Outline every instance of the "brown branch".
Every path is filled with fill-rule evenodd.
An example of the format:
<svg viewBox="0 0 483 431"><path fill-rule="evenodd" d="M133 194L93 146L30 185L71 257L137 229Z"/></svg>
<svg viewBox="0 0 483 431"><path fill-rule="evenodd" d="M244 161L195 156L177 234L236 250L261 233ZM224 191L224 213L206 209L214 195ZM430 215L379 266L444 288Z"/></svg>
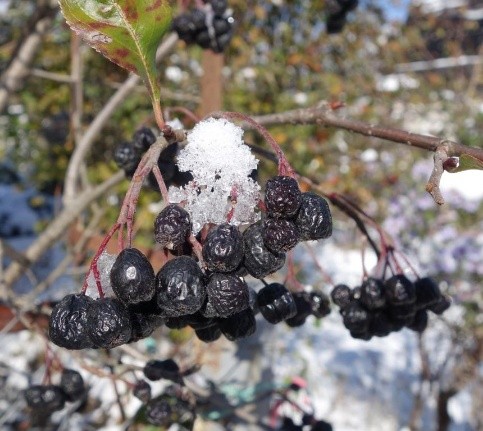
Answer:
<svg viewBox="0 0 483 431"><path fill-rule="evenodd" d="M42 38L50 28L58 9L54 2L49 2L36 12L32 25L32 29L18 46L8 67L3 73L0 78L0 114L6 108L8 100L11 94L21 89L30 71L30 66L41 45Z"/></svg>
<svg viewBox="0 0 483 431"><path fill-rule="evenodd" d="M140 77L136 75L130 75L119 89L113 94L109 100L91 123L76 146L68 165L65 181L65 186L64 203L67 204L71 201L76 201L79 170L83 162L95 139L100 133L117 108L123 104L127 97L138 85L140 81ZM159 61L167 55L175 45L178 39L175 34L170 34L164 41L159 48L157 53L156 60Z"/></svg>
<svg viewBox="0 0 483 431"><path fill-rule="evenodd" d="M448 155L445 148L442 146L437 148L434 155L434 165L432 173L426 185L426 191L431 194L435 202L439 205L444 204L444 199L442 195L439 187L440 183L444 170L444 162L448 159Z"/></svg>
<svg viewBox="0 0 483 431"><path fill-rule="evenodd" d="M276 114L253 117L254 120L261 124L266 126L282 124L314 124L329 127L333 127L372 137L378 138L393 142L415 147L434 152L439 147L444 145L446 149L448 157L458 157L464 154L470 155L483 162L483 149L474 147L471 147L443 138L413 133L398 129L370 124L349 119L340 118L336 116L328 103L323 103L316 107L312 108L299 109ZM250 126L245 123L244 127L248 128Z"/></svg>

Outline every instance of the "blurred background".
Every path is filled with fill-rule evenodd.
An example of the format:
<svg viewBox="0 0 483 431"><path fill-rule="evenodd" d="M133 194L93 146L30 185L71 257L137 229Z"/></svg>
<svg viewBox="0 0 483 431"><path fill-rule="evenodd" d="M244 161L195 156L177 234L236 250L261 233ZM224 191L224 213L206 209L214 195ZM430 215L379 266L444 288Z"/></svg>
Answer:
<svg viewBox="0 0 483 431"><path fill-rule="evenodd" d="M200 363L204 366L194 383L206 386L206 380L236 392L269 381L276 387L299 375L309 382L304 390L317 417L329 421L336 430L410 430L466 431L483 429L483 175L480 170L443 175L442 188L447 204L438 208L423 188L433 168L432 153L320 126L279 126L269 129L295 168L318 183L328 192L345 193L383 226L422 274L434 277L455 302L445 318L432 318L428 330L421 336L407 330L368 342L351 339L335 309L327 319L309 321L299 329L260 323L256 336L240 343L216 342L215 347L198 346L189 330L161 330L154 338L135 346L144 357L177 357L183 364ZM338 114L357 120L452 139L470 146L483 148L483 4L478 0L361 0L340 33L326 34L327 1L293 0L228 0L236 23L233 39L223 54L209 53L180 41L158 66L162 87L162 106L168 119L178 118L188 130L194 123L186 108L201 117L216 109L260 115L313 106L322 101L344 104ZM54 2L47 0L0 0L0 75L3 83L21 53L28 72L19 69L13 90L0 87L0 261L1 270L22 259L22 253L61 211L66 170L77 141L129 74L74 38ZM114 222L129 182L124 180L82 213L61 238L27 269L11 289L34 307L80 289L88 263L104 234ZM25 429L26 412L19 392L42 375L44 345L33 332L12 333L11 314L2 304L0 368L0 430ZM298 281L330 293L329 279L354 286L360 283L362 239L353 221L333 208L334 237L295 252ZM116 144L130 140L135 130L143 125L154 126L151 104L145 89L139 86L115 108L82 164L82 183L85 190L119 172L112 158ZM83 373L93 388L89 405L83 410L60 414L53 429L151 429L128 421L140 406L120 384L125 411L110 408L116 401L114 388L83 369ZM153 254L152 222L159 209L160 194L146 188L141 195L137 212L135 245ZM222 426L209 415L197 423L198 429L262 429L259 424L248 425L234 416ZM260 185L277 172L274 163L261 159L258 174ZM271 398L261 402L247 405L260 421L268 416ZM259 135L246 132L247 143L265 146ZM65 361L79 365L85 358L60 352ZM366 252L366 267L374 265L374 257ZM90 353L88 360L103 361Z"/></svg>

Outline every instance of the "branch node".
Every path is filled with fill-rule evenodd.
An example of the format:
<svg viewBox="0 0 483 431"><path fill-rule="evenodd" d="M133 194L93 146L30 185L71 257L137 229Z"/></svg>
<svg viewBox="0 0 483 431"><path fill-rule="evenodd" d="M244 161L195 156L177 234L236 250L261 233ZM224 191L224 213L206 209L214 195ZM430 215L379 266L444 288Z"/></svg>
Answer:
<svg viewBox="0 0 483 431"><path fill-rule="evenodd" d="M426 185L426 190L433 198L435 202L439 205L443 205L445 202L440 189L440 182L445 169L444 168L444 164L448 159L448 155L447 148L443 142L436 150L434 156L434 165L433 170L429 179Z"/></svg>

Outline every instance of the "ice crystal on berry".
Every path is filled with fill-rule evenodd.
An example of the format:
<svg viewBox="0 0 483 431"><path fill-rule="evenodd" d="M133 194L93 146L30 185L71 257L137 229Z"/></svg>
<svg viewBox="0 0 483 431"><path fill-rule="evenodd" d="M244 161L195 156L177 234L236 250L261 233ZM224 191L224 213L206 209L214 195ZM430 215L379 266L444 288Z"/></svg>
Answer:
<svg viewBox="0 0 483 431"><path fill-rule="evenodd" d="M223 119L215 119L211 118L197 124L188 136L188 144L180 152L177 159L179 170L185 172L189 171L193 176L193 180L183 188L170 187L169 191L170 203L186 202L185 209L190 213L193 232L197 233L205 223L221 224L227 221L231 224L236 225L255 222L260 216L254 210L258 203L260 187L249 175L257 167L258 161L251 153L249 148L243 142L243 129Z"/></svg>

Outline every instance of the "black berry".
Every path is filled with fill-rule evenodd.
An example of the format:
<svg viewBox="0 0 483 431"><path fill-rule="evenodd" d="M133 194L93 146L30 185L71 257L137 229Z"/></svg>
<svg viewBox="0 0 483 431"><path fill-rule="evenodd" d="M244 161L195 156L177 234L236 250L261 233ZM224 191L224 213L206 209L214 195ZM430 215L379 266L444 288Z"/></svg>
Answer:
<svg viewBox="0 0 483 431"><path fill-rule="evenodd" d="M144 403L148 403L151 398L151 387L149 383L144 380L140 380L135 383L135 385L133 389L133 395Z"/></svg>
<svg viewBox="0 0 483 431"><path fill-rule="evenodd" d="M204 243L202 252L204 261L207 269L214 272L230 272L235 270L240 264L243 258L243 242L242 235L236 227L228 224L221 224L212 229L208 234Z"/></svg>
<svg viewBox="0 0 483 431"><path fill-rule="evenodd" d="M157 274L156 284L158 304L162 310L163 314L168 317L173 317L192 314L199 310L202 306L205 300L206 292L204 281L204 275L194 259L187 256L181 256L168 261Z"/></svg>
<svg viewBox="0 0 483 431"><path fill-rule="evenodd" d="M285 262L285 253L272 253L264 244L262 234L261 224L257 223L248 227L243 234L244 248L244 266L252 277L261 279L273 273L282 268Z"/></svg>
<svg viewBox="0 0 483 431"><path fill-rule="evenodd" d="M222 334L220 329L219 328L218 324L214 324L205 328L195 330L195 335L196 333L197 338L206 343L209 343L215 341L220 338Z"/></svg>
<svg viewBox="0 0 483 431"><path fill-rule="evenodd" d="M154 232L156 241L169 250L177 249L183 246L190 234L191 226L190 220L188 212L179 206L174 204L170 204L163 209L158 215L154 224Z"/></svg>
<svg viewBox="0 0 483 431"><path fill-rule="evenodd" d="M118 299L105 297L106 298L100 298L93 302L88 311L87 316L88 321L87 332L91 340L95 346L108 349L116 347L126 343L130 340L132 333L131 321L128 309Z"/></svg>
<svg viewBox="0 0 483 431"><path fill-rule="evenodd" d="M297 182L294 178L286 176L277 176L267 180L265 195L265 204L269 215L273 217L282 218L290 218L296 215L302 200L302 195Z"/></svg>
<svg viewBox="0 0 483 431"><path fill-rule="evenodd" d="M81 399L86 392L86 389L82 375L78 371L71 369L63 369L61 376L60 386L63 391L65 395L67 400L72 402Z"/></svg>
<svg viewBox="0 0 483 431"><path fill-rule="evenodd" d="M132 175L137 167L141 159L141 155L134 147L130 142L124 142L118 145L117 145L114 151L114 160L118 167L123 170L127 173Z"/></svg>
<svg viewBox="0 0 483 431"><path fill-rule="evenodd" d="M127 304L133 304L150 300L153 296L155 291L155 276L154 271L150 263L144 254L136 248L128 248L121 251L117 257L112 267L110 274L110 278L112 286L114 292L120 300Z"/></svg>
<svg viewBox="0 0 483 431"><path fill-rule="evenodd" d="M175 382L181 382L182 378L180 374L180 370L179 367L175 361L171 359L164 360L151 360L146 363L143 369L143 372L146 378L152 381L157 381L162 379L166 379Z"/></svg>
<svg viewBox="0 0 483 431"><path fill-rule="evenodd" d="M231 274L214 273L210 278L206 288L208 299L214 307L218 317L227 317L243 310L249 307L249 294L248 287L243 279Z"/></svg>
<svg viewBox="0 0 483 431"><path fill-rule="evenodd" d="M248 308L227 318L222 318L218 319L218 324L221 331L226 338L231 341L234 341L238 339L247 337L251 335L255 332L256 328L256 322L252 309Z"/></svg>
<svg viewBox="0 0 483 431"><path fill-rule="evenodd" d="M142 127L134 133L133 138L132 144L135 150L140 153L146 152L152 144L156 141L156 137L150 128L146 127Z"/></svg>
<svg viewBox="0 0 483 431"><path fill-rule="evenodd" d="M438 315L440 315L450 307L452 302L451 297L445 294L441 296L441 297L437 302L427 307L429 308L427 309Z"/></svg>
<svg viewBox="0 0 483 431"><path fill-rule="evenodd" d="M48 413L62 409L65 405L66 397L63 390L58 385L33 385L25 390L24 395L27 405L32 409L36 411L44 411Z"/></svg>
<svg viewBox="0 0 483 431"><path fill-rule="evenodd" d="M294 317L297 313L297 306L291 293L286 289L284 285L277 283L271 283L261 289L258 293L257 302L259 310L265 319L270 323L275 324L287 319Z"/></svg>
<svg viewBox="0 0 483 431"><path fill-rule="evenodd" d="M441 299L442 295L439 286L435 280L429 277L424 277L416 280L414 284L416 292L416 304L418 308L426 308L435 304Z"/></svg>
<svg viewBox="0 0 483 431"><path fill-rule="evenodd" d="M334 303L338 306L342 308L346 306L350 303L352 299L351 290L349 286L342 284L337 284L331 292L331 298Z"/></svg>
<svg viewBox="0 0 483 431"><path fill-rule="evenodd" d="M308 294L311 308L311 312L314 317L318 318L322 318L330 314L331 309L330 308L330 303L329 299L327 295L321 292L313 291Z"/></svg>
<svg viewBox="0 0 483 431"><path fill-rule="evenodd" d="M362 283L361 287L361 291L360 302L369 310L373 310L382 308L385 306L386 302L385 290L383 281L377 278L369 277Z"/></svg>
<svg viewBox="0 0 483 431"><path fill-rule="evenodd" d="M393 276L385 281L386 300L392 305L399 305L414 304L416 301L416 293L414 285L407 277L401 274Z"/></svg>
<svg viewBox="0 0 483 431"><path fill-rule="evenodd" d="M298 228L300 240L315 240L327 238L332 235L332 218L329 206L326 200L317 194L310 192L306 192L302 194L300 207L295 219L295 224Z"/></svg>
<svg viewBox="0 0 483 431"><path fill-rule="evenodd" d="M268 218L263 221L262 228L262 236L265 246L273 252L277 253L289 251L297 245L299 238L299 232L296 225L290 220L284 219Z"/></svg>
<svg viewBox="0 0 483 431"><path fill-rule="evenodd" d="M51 314L49 322L49 337L52 342L58 346L73 350L93 347L93 344L87 334L88 319L87 317L88 311L94 302L93 298L80 294L72 294L66 296L58 303L54 307Z"/></svg>

